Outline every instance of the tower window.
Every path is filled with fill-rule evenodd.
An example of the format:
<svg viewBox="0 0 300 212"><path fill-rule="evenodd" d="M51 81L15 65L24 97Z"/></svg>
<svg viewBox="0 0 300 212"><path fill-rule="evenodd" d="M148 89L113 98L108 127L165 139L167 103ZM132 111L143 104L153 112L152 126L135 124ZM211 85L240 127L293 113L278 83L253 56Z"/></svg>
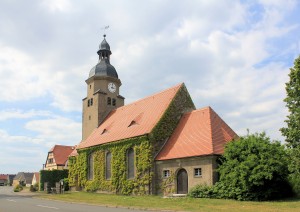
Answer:
<svg viewBox="0 0 300 212"><path fill-rule="evenodd" d="M91 107L93 104L93 98L91 98L90 103Z"/></svg>
<svg viewBox="0 0 300 212"><path fill-rule="evenodd" d="M89 86L90 88L91 90L91 85Z"/></svg>
<svg viewBox="0 0 300 212"><path fill-rule="evenodd" d="M91 120L91 116L89 116L89 120Z"/></svg>
<svg viewBox="0 0 300 212"><path fill-rule="evenodd" d="M87 105L89 108L90 104L90 99L88 99Z"/></svg>
<svg viewBox="0 0 300 212"><path fill-rule="evenodd" d="M109 96L107 99L107 105L111 105L111 98Z"/></svg>
<svg viewBox="0 0 300 212"><path fill-rule="evenodd" d="M112 101L112 105L115 106L116 106L116 99L113 98Z"/></svg>

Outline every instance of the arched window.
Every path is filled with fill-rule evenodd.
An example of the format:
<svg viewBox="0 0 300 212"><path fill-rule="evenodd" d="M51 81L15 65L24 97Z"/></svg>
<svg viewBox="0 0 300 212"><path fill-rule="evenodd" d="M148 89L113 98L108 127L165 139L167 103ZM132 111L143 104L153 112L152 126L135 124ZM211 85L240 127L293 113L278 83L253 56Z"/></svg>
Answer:
<svg viewBox="0 0 300 212"><path fill-rule="evenodd" d="M134 151L131 147L127 152L127 178L130 179L134 178L134 165L135 167L134 162Z"/></svg>
<svg viewBox="0 0 300 212"><path fill-rule="evenodd" d="M106 179L110 179L111 177L111 152L107 152L106 155L106 167L105 165L106 170L105 171Z"/></svg>
<svg viewBox="0 0 300 212"><path fill-rule="evenodd" d="M107 99L107 105L111 105L111 98L109 96Z"/></svg>
<svg viewBox="0 0 300 212"><path fill-rule="evenodd" d="M94 167L93 154L90 154L88 157L88 180L93 180L94 171Z"/></svg>

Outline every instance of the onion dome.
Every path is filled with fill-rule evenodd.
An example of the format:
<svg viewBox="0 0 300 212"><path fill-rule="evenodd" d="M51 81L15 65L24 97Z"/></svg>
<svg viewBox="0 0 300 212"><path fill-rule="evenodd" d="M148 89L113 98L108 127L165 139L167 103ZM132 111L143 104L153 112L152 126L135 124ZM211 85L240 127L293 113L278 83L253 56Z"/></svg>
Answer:
<svg viewBox="0 0 300 212"><path fill-rule="evenodd" d="M97 53L99 56L99 62L91 69L89 74L89 78L95 76L107 76L111 77L116 78L118 79L118 75L116 70L110 63L110 55L112 54L110 50L110 47L105 38L106 36L105 34L103 40L99 46L99 51L98 49Z"/></svg>

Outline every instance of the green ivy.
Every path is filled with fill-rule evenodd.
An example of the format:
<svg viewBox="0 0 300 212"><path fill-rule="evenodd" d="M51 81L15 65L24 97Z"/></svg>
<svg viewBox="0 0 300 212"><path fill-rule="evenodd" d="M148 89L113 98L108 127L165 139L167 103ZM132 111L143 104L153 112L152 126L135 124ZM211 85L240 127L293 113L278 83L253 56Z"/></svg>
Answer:
<svg viewBox="0 0 300 212"><path fill-rule="evenodd" d="M140 195L143 194L149 194L150 190L149 189L153 174L150 169L154 159L151 156L152 148L146 136L142 136L135 138L127 139L119 142L115 142L88 148L87 149L79 150L79 155L75 157L70 157L69 162L69 182L70 186L76 186L76 180L78 179L77 185L85 188L86 191L102 191L118 193L127 195L132 193ZM135 156L135 179L127 179L127 174L126 153L129 148L134 148ZM105 177L105 155L108 150L112 153L111 168L112 172L111 179L107 180ZM94 159L94 175L93 180L87 180L88 157L92 152Z"/></svg>
<svg viewBox="0 0 300 212"><path fill-rule="evenodd" d="M50 187L54 187L56 182L58 182L63 179L67 177L68 175L68 170L41 170L40 173L40 190L44 190L44 183L46 182L50 183L47 185Z"/></svg>

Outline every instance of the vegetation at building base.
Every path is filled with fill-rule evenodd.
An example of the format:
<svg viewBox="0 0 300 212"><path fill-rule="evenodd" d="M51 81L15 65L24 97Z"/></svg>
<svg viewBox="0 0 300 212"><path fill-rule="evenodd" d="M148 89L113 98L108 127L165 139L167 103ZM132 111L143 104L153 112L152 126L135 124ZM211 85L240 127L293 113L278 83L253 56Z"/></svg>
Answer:
<svg viewBox="0 0 300 212"><path fill-rule="evenodd" d="M23 186L21 185L17 185L15 186L13 191L15 192L19 192L23 190Z"/></svg>
<svg viewBox="0 0 300 212"><path fill-rule="evenodd" d="M55 187L55 183L60 181L60 180L64 179L68 177L68 170L41 170L40 173L40 190L43 191L44 189L44 183L48 182L48 188Z"/></svg>
<svg viewBox="0 0 300 212"><path fill-rule="evenodd" d="M153 179L153 170L154 158L168 137L172 134L178 123L183 113L195 108L195 107L184 85L180 89L155 127L150 134L138 137L121 140L80 150L78 150L78 156L69 158L69 185L82 187L87 191L103 191L127 195L132 194L139 195L152 194L152 188L151 183ZM129 148L134 148L135 158L135 175L134 179L127 179L127 152ZM112 154L111 167L111 179L107 180L105 174L105 156L108 151ZM87 180L88 172L88 158L90 154L93 154L94 166L94 176L92 180Z"/></svg>
<svg viewBox="0 0 300 212"><path fill-rule="evenodd" d="M35 192L39 190L39 183L35 183L35 184L30 186L30 190L31 192Z"/></svg>
<svg viewBox="0 0 300 212"><path fill-rule="evenodd" d="M286 120L287 126L280 129L282 134L285 138L286 143L289 149L288 154L289 152L289 161L290 159L289 168L290 174L289 178L294 190L294 192L300 195L300 56L294 60L294 67L290 68L289 78L289 82L286 83L286 93L287 95L284 101L289 112Z"/></svg>
<svg viewBox="0 0 300 212"><path fill-rule="evenodd" d="M231 142L226 145L224 154L221 158L221 163L218 170L221 179L213 186L199 186L195 188L190 192L190 196L197 197L219 198L243 200L269 200L290 197L293 195L292 189L288 181L288 176L289 172L287 167L289 163L287 153L283 145L282 145L277 141L270 141L270 138L264 133L256 133L241 137L238 141Z"/></svg>

